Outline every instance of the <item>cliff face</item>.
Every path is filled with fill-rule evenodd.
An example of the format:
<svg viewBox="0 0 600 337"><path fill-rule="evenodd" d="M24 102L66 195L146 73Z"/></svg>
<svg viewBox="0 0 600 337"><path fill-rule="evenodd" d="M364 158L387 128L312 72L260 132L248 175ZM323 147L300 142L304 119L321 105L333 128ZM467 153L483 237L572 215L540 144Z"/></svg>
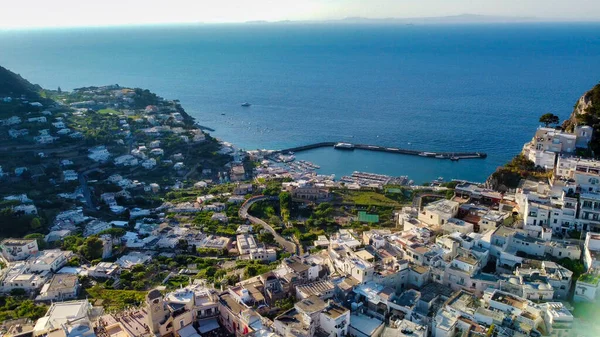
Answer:
<svg viewBox="0 0 600 337"><path fill-rule="evenodd" d="M600 83L592 89L588 91L583 95L579 99L575 105L574 109L569 118L563 122L562 128L567 131L572 131L575 125L580 124L585 124L592 125L584 122L591 118L596 113L600 113L600 91Z"/></svg>

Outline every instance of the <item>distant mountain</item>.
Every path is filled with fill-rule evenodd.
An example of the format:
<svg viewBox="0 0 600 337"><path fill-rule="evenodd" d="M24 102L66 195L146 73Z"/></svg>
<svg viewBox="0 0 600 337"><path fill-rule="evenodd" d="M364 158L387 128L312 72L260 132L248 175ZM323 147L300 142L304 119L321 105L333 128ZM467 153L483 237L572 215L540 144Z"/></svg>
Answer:
<svg viewBox="0 0 600 337"><path fill-rule="evenodd" d="M535 22L541 20L533 17L516 17L492 16L472 14L462 14L461 15L434 17L404 18L382 18L378 19L358 17L350 17L339 21L354 23L388 23L411 24L462 24L485 23L503 23L526 22Z"/></svg>
<svg viewBox="0 0 600 337"><path fill-rule="evenodd" d="M431 17L401 18L390 17L384 18L349 17L337 20L328 20L316 21L312 20L302 21L292 21L288 20L280 21L250 21L245 23L277 24L300 23L305 24L309 23L348 24L403 24L407 25L418 24L472 24L495 23L508 23L531 22L541 22L545 20L533 17L494 16L471 14L460 14L462 15Z"/></svg>
<svg viewBox="0 0 600 337"><path fill-rule="evenodd" d="M24 95L30 99L35 99L39 98L39 93L42 89L39 85L35 85L26 80L19 75L10 71L5 68L0 66L0 96L19 96Z"/></svg>

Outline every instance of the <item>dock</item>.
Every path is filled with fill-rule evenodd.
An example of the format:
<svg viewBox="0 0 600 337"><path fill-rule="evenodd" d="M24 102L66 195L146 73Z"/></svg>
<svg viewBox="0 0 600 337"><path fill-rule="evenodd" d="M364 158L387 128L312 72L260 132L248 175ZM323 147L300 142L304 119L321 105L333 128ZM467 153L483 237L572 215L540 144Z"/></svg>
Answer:
<svg viewBox="0 0 600 337"><path fill-rule="evenodd" d="M393 153L407 155L412 155L437 159L459 160L462 159L483 159L487 157L487 154L482 152L446 152L424 151L404 149L395 147L388 147L365 144L354 144L338 142L321 142L295 147L280 150L275 152L285 154L296 153L313 149L329 147L335 148L341 150L352 150L357 149L362 150L382 152Z"/></svg>

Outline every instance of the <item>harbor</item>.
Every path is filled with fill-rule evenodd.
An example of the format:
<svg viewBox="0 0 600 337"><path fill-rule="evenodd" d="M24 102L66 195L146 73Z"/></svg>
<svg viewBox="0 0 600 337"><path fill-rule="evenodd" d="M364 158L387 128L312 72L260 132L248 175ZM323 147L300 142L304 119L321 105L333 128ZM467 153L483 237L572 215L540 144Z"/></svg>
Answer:
<svg viewBox="0 0 600 337"><path fill-rule="evenodd" d="M388 147L364 144L356 144L340 142L321 142L295 147L283 149L276 152L286 155L314 149L331 147L338 150L351 151L356 149L361 150L392 153L407 155L411 155L437 159L445 159L455 161L463 159L485 159L488 155L482 152L444 152L424 151L404 149L395 147Z"/></svg>

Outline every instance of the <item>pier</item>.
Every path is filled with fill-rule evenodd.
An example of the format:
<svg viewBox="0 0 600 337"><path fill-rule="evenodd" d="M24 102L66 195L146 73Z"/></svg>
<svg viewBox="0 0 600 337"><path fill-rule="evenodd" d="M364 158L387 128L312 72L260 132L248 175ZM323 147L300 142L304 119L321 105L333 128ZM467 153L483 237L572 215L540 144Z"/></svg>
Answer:
<svg viewBox="0 0 600 337"><path fill-rule="evenodd" d="M353 150L355 149L373 151L410 155L439 159L459 160L462 159L483 159L487 157L487 154L482 152L442 152L424 151L404 149L395 147L388 147L364 144L355 144L336 142L321 142L284 149L275 152L289 155L290 151L295 153L319 148L330 147L336 148L340 150Z"/></svg>

